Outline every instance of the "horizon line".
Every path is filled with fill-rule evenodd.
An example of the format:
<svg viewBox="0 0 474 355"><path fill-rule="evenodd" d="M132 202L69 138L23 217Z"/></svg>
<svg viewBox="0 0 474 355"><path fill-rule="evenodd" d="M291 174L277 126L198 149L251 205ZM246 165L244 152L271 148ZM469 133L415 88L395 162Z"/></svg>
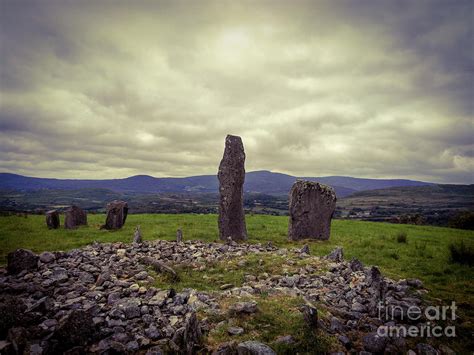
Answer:
<svg viewBox="0 0 474 355"><path fill-rule="evenodd" d="M259 170L246 171L246 174L253 173L264 172L268 172L274 174L279 174L288 176L296 178L331 178L335 177L344 178L358 179L381 180L398 180L422 182L423 183L432 184L473 185L474 183L443 183L430 181L420 180L408 178L388 178L358 177L346 175L336 175L314 176L307 175L303 176L299 176L270 170L263 169ZM132 175L124 177L102 178L69 178L47 177L23 175L18 173L6 172L0 172L0 174L7 174L30 178L44 179L63 180L91 180L95 181L114 180L121 180L130 178L143 176L144 177L148 177L156 179L183 179L192 177L213 176L217 176L217 174L204 174L184 176L168 176L158 177L147 174L140 174Z"/></svg>

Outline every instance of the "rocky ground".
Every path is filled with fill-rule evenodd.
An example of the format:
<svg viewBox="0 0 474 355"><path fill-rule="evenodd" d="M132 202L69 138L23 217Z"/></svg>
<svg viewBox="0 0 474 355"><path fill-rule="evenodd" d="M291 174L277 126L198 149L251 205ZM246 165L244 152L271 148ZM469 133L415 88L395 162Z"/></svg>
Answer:
<svg viewBox="0 0 474 355"><path fill-rule="evenodd" d="M364 267L358 260L344 261L342 249L337 249L325 258L310 256L307 248L290 250L261 245L206 243L198 241L175 242L155 241L156 242L96 244L68 252L45 252L39 255L22 250L10 254L7 269L0 269L0 342L0 353L52 354L57 353L77 354L90 353L110 354L117 353L144 353L149 354L172 353L275 354L270 346L257 341L227 342L220 344L211 344L205 339L219 328L225 327L229 336L238 336L245 332L245 327L232 326L232 319L258 313L261 295L283 295L302 298L301 315L308 326L328 335L333 341L331 351L362 351L371 353L412 351L419 354L438 353L429 344L406 342L404 338L379 337L376 330L385 323L379 319L377 304L383 299L388 308L396 306L397 319L401 319L409 306L421 304L422 284L417 280L401 280L397 282L384 277L376 267ZM175 267L203 270L209 265L240 258L247 255L281 256L292 272L264 273L245 274L242 285L222 285L218 291L204 292L193 289L184 289L178 292L171 288L157 288L155 280L158 274L167 273L171 284L178 281L179 275L174 273ZM294 338L282 333L277 341L287 343L290 349ZM223 315L226 320L213 323L214 315ZM398 320L388 322L394 326ZM426 321L420 319L419 327Z"/></svg>

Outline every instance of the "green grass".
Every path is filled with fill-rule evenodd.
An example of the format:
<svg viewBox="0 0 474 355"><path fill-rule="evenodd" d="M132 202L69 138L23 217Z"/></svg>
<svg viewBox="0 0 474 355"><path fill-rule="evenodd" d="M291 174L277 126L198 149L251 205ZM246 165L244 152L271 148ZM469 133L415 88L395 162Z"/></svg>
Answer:
<svg viewBox="0 0 474 355"><path fill-rule="evenodd" d="M431 292L426 296L433 302L439 301L446 305L456 300L462 324L458 331L468 339L473 330L474 312L474 269L468 265L450 262L450 245L462 243L472 250L474 246L474 231L435 227L339 220L333 221L330 241L287 242L287 217L256 215L248 215L246 218L250 243L265 243L271 240L274 245L281 247L300 247L307 242L313 255L326 255L336 246L344 247L345 258L358 257L365 265L378 265L383 273L392 278L420 278ZM7 253L18 248L28 248L35 252L73 249L94 242L132 242L134 227L140 225L144 240L175 240L176 230L182 228L185 240L198 239L205 241L218 241L217 215L199 215L189 214L175 215L155 214L129 215L126 225L119 231L108 231L98 229L104 221L105 215L92 215L88 216L89 226L73 230L47 230L43 216L30 216L26 218L14 216L0 217L0 263L5 265ZM239 285L245 272L252 268L262 273L271 262L258 266L258 259L248 259L248 266L239 269L234 267L233 272L225 272L226 265L210 265L205 272L209 279L196 285L197 271L189 270L181 270L181 286L210 289L223 283L230 283ZM398 236L402 233L407 235L407 243L398 242Z"/></svg>
<svg viewBox="0 0 474 355"><path fill-rule="evenodd" d="M459 301L473 302L473 287L474 272L471 267L449 262L449 244L462 242L469 247L474 246L474 231L426 226L402 225L370 222L335 220L332 225L331 237L329 241L319 242L308 242L312 255L325 255L338 245L343 246L346 259L357 257L366 264L379 266L386 275L395 278L403 278L414 277L419 278L431 289L434 296L446 299L452 299L456 296ZM105 216L89 214L88 219L89 225L75 230L47 230L43 216L30 215L26 218L14 216L0 217L0 263L5 265L7 253L18 248L28 248L35 252L73 249L96 241L103 242L132 242L134 227L140 225L144 240L175 240L176 230L182 228L185 240L196 239L207 241L218 241L217 215L203 215L185 214L177 215L153 214L129 215L126 224L122 230L116 231L99 230L99 226L104 222ZM246 216L250 243L273 241L274 245L282 247L300 247L306 242L288 242L286 237L287 233L287 217L259 215ZM410 243L397 243L398 233L406 233Z"/></svg>
<svg viewBox="0 0 474 355"><path fill-rule="evenodd" d="M221 343L233 340L240 342L250 340L258 340L268 344L279 354L314 354L327 353L338 342L333 338L328 336L321 331L310 329L304 321L299 309L304 302L301 298L285 296L264 296L256 298L258 311L254 314L237 316L232 318L226 313L212 317L209 320L214 324L224 321L224 325L218 326L210 333L206 340L207 344L213 347ZM237 336L228 336L227 331L229 326L237 326L244 329L244 334ZM289 335L293 337L295 342L292 344L283 344L276 342L277 338L282 335ZM221 307L225 310L236 301L243 301L230 298L228 298L221 302Z"/></svg>
<svg viewBox="0 0 474 355"><path fill-rule="evenodd" d="M198 268L194 269L180 266L173 266L175 271L179 274L180 280L176 282L170 279L168 274L158 274L154 272L150 272L155 279L154 286L160 288L173 288L180 292L186 288L191 288L203 291L215 291L219 290L221 286L230 284L236 287L241 287L245 280L245 275L252 275L256 277L261 276L264 272L273 275L278 274L280 275L285 274L292 275L300 268L310 264L315 269L315 273L322 274L328 270L321 261L307 258L291 261L285 256L276 255L271 253L265 253L256 255L248 255L238 258L234 258L218 262L208 266L202 270Z"/></svg>

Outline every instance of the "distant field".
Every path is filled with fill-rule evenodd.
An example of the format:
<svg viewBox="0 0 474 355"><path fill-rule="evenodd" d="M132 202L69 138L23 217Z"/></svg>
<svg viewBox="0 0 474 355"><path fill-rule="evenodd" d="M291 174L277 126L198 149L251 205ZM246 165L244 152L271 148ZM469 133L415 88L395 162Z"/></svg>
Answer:
<svg viewBox="0 0 474 355"><path fill-rule="evenodd" d="M345 198L338 200L337 207L337 215L341 217L352 217L375 221L389 221L404 216L420 216L421 220L417 224L423 224L445 226L449 226L452 219L461 211L474 211L474 185L434 185L430 186L402 187L394 187L385 189L357 192Z"/></svg>
<svg viewBox="0 0 474 355"><path fill-rule="evenodd" d="M474 185L430 185L420 186L396 187L356 192L348 196L344 194L338 195L335 217L349 220L386 221L424 225L447 226L467 229L471 228L454 223L461 212L468 211L474 214ZM115 199L127 201L129 205L131 214L146 214L150 213L179 214L183 213L208 214L217 213L219 197L216 192L201 192L191 191L152 193L148 192L119 192L104 188L87 188L71 190L46 189L32 190L4 190L0 189L0 214L8 214L15 211L42 214L45 210L57 209L61 211L74 204L90 212L104 213L106 204ZM244 197L244 207L247 214L288 215L288 191L292 183L279 194L267 194L259 192L245 192ZM265 191L265 182L262 182L255 191ZM471 215L471 225L474 218Z"/></svg>

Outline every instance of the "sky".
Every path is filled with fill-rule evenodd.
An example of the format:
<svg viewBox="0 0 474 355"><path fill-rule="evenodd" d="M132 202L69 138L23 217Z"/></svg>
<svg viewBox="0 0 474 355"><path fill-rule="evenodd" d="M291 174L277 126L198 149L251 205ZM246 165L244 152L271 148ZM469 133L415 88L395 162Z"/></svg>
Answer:
<svg viewBox="0 0 474 355"><path fill-rule="evenodd" d="M373 178L407 178L444 183L474 183L473 60L474 2L457 0L429 1L418 0L240 1L106 1L0 0L0 171L40 177L75 178L119 178L139 174L175 177L217 173L227 133L241 136L246 150L246 170L271 170L299 176L340 175Z"/></svg>

